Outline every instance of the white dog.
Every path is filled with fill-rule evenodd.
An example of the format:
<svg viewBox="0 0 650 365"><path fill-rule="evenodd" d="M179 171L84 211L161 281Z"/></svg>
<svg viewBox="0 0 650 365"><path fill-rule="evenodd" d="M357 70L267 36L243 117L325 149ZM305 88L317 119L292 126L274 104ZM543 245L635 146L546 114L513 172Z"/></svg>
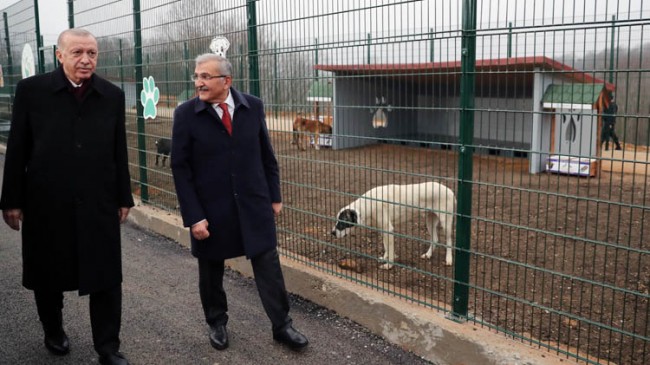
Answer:
<svg viewBox="0 0 650 365"><path fill-rule="evenodd" d="M456 200L454 192L444 185L436 182L427 182L422 184L404 185L388 185L376 187L364 193L361 197L339 211L336 224L331 233L338 238L343 237L348 234L351 228L358 224L375 227L381 230L384 249L384 253L381 259L387 262L379 267L383 269L390 269L394 260L394 225L407 219L418 210L426 211L426 221L427 229L431 237L431 244L428 251L420 257L427 259L431 258L436 243L438 243L437 226L441 226L446 238L446 265L452 265L453 260L452 255L453 242L452 237L453 221L456 210Z"/></svg>

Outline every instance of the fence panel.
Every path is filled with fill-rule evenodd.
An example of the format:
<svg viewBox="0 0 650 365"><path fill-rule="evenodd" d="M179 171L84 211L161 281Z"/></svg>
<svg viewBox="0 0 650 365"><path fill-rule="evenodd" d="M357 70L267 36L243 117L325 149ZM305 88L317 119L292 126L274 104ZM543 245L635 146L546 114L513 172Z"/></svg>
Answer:
<svg viewBox="0 0 650 365"><path fill-rule="evenodd" d="M477 60L491 60L509 53L505 64L491 61L490 66L478 68L476 98L477 148L490 148L489 153L474 171L474 191L472 271L472 304L474 321L504 330L514 336L590 362L641 364L650 361L648 343L648 264L650 260L647 236L648 222L648 121L640 116L647 113L648 103L638 101L638 90L647 87L640 56L646 49L643 34L648 22L648 12L637 4L622 2L534 2L520 9L505 10L498 1L484 4L477 32ZM615 130L622 140L620 148L606 141L607 111L611 96L618 104L618 116ZM516 153L528 155L528 159L502 157ZM528 61L533 63L530 76L524 68ZM637 174L627 174L625 166L637 169Z"/></svg>
<svg viewBox="0 0 650 365"><path fill-rule="evenodd" d="M644 240L648 219L648 103L637 96L647 87L643 32L648 23L648 11L637 4L618 2L574 2L540 1L530 4L490 1L478 4L475 42L476 66L468 72L461 68L463 32L461 18L472 16L459 2L405 2L331 3L308 6L292 3L291 12L278 12L271 2L261 2L258 8L260 35L274 35L272 46L260 50L265 100L273 109L270 125L285 132L298 112L333 122L332 149L300 152L285 139L277 138L276 147L285 166L283 171L290 209L282 220L282 240L294 256L323 270L444 311L450 311L458 276L444 265L444 250L438 250L432 262L419 259L429 243L423 215L410 214L396 231L364 222L355 235L338 241L328 236L338 210L374 186L436 179L458 191L462 168L458 152L473 153L471 173L471 246L469 319L586 362L648 363L648 282L649 246ZM382 236L385 232L395 236L397 259L393 271L382 271L375 259L383 254ZM604 116L612 95L619 106L615 130L622 144L620 152L613 141L606 143ZM473 122L469 144L460 140L464 96L472 98ZM312 94L322 83L331 86L330 100ZM463 89L463 79L475 78L474 88ZM289 91L303 100L287 97ZM288 104L295 113L284 113Z"/></svg>
<svg viewBox="0 0 650 365"><path fill-rule="evenodd" d="M22 78L29 75L34 75L38 70L38 51L34 1L24 0L17 2L1 11L0 24L0 30L3 42L0 47L0 143L6 143L8 136L15 85Z"/></svg>

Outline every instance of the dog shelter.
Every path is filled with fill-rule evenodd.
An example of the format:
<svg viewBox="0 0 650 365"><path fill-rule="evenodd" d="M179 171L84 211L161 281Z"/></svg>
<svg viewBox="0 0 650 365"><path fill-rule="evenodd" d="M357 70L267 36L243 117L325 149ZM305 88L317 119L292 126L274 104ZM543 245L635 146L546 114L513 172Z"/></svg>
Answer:
<svg viewBox="0 0 650 365"><path fill-rule="evenodd" d="M547 170L549 157L560 154L565 154L591 158L598 155L599 123L599 112L603 107L603 95L614 90L614 86L591 75L544 56L478 60L476 61L474 141L477 153L528 158L530 174ZM331 73L333 114L332 149L344 149L385 142L418 145L447 149L459 140L461 61L451 62L396 64L315 65L316 70Z"/></svg>
<svg viewBox="0 0 650 365"><path fill-rule="evenodd" d="M609 92L604 84L590 84L570 83L568 84L553 84L548 86L542 100L542 106L545 111L550 111L551 129L550 151L555 154L549 156L546 161L546 170L553 172L563 173L586 176L596 176L598 169L596 157L600 156L600 131L602 123L599 117L609 102Z"/></svg>

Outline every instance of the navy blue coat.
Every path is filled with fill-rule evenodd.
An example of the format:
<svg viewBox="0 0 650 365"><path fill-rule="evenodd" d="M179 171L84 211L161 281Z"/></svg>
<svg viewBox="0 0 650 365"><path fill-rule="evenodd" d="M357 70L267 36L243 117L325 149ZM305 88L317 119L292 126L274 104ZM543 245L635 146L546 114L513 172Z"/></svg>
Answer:
<svg viewBox="0 0 650 365"><path fill-rule="evenodd" d="M78 289L81 295L111 288L122 282L120 235L118 208L134 206L130 186L125 128L125 100L123 90L95 75L81 104L68 90L69 82L60 68L52 72L23 79L17 85L7 149L0 209L22 208L24 218L22 223L23 285L27 288L65 291Z"/></svg>
<svg viewBox="0 0 650 365"><path fill-rule="evenodd" d="M192 99L177 107L174 113L171 160L171 165L184 226L188 227L207 218L210 235L207 239L199 241L191 237L191 252L196 258L221 260L245 255L249 258L277 247L276 230L272 202L281 202L279 170L266 125L263 103L259 98L239 92L230 88L236 106L232 121L232 136L229 135L213 107L197 98Z"/></svg>

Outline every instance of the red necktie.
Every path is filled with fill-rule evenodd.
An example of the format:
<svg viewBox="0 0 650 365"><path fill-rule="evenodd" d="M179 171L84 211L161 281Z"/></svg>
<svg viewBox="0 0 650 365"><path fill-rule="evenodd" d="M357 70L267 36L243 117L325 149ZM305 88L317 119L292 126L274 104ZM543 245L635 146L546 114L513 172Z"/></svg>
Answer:
<svg viewBox="0 0 650 365"><path fill-rule="evenodd" d="M224 125L229 134L232 135L232 127L231 118L230 114L228 110L228 105L225 103L220 103L219 106L223 111L222 117L221 118Z"/></svg>

